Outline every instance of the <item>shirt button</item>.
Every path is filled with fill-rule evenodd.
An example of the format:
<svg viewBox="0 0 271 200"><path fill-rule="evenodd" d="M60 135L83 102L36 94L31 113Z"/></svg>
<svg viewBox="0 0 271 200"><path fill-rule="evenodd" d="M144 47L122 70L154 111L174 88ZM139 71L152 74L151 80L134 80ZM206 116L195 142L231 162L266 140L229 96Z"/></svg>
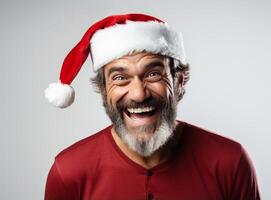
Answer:
<svg viewBox="0 0 271 200"><path fill-rule="evenodd" d="M148 196L148 200L152 200L154 197L155 196L151 193L149 193Z"/></svg>
<svg viewBox="0 0 271 200"><path fill-rule="evenodd" d="M147 171L147 176L152 176L153 174L154 173L150 170Z"/></svg>

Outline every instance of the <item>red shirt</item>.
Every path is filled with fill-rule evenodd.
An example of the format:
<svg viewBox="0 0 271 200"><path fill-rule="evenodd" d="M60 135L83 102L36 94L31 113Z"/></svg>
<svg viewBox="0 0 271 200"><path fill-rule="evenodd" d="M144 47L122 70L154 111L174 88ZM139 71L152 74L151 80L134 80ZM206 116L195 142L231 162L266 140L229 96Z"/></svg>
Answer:
<svg viewBox="0 0 271 200"><path fill-rule="evenodd" d="M111 134L111 126L74 144L63 151L57 156L48 176L46 185L45 196L46 200L134 200L154 199L165 200L217 200L221 199L232 200L253 200L260 199L258 189L255 173L251 162L241 145L231 140L195 126L182 122L184 126L183 132L179 142L179 146L174 152L172 158L148 170L137 164L128 158L119 148L116 144Z"/></svg>

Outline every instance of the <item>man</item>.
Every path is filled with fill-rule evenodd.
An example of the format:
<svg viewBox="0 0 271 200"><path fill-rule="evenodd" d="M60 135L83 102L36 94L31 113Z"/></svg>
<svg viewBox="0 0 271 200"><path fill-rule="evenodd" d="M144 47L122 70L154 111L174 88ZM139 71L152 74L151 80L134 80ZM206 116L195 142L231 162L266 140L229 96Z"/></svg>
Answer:
<svg viewBox="0 0 271 200"><path fill-rule="evenodd" d="M70 84L77 74L90 52L94 70L98 73L92 80L102 96L104 107L112 123L109 127L76 143L63 151L57 156L48 176L46 186L45 199L49 200L90 199L120 199L166 199L207 200L218 199L241 200L260 199L254 169L245 151L239 143L184 122L176 120L176 110L177 104L183 97L185 84L189 77L189 67L186 61L181 35L157 18L142 14L112 15L91 26L80 41L72 50L66 58L62 67L59 83L51 84L45 93L48 100L56 106L63 108L68 106L74 101L74 91Z"/></svg>

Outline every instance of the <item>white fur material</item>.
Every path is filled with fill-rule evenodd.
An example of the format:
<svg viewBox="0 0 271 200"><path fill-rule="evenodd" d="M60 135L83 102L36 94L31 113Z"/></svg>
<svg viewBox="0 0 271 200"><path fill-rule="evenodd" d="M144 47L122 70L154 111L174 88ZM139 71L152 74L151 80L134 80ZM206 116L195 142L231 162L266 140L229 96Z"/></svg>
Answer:
<svg viewBox="0 0 271 200"><path fill-rule="evenodd" d="M45 92L45 96L48 101L55 106L61 108L65 108L69 106L73 103L75 97L75 93L73 88L67 84L63 84L59 81L58 83L53 83L49 84L48 88L46 88Z"/></svg>
<svg viewBox="0 0 271 200"><path fill-rule="evenodd" d="M97 31L93 36L91 40L90 50L94 69L95 72L106 64L125 55L128 55L134 52L140 52L145 51L156 54L159 54L171 57L186 65L185 51L184 50L183 41L181 33L175 31L169 27L166 23L156 22L157 21L139 22L127 21L127 24L118 24L114 26Z"/></svg>

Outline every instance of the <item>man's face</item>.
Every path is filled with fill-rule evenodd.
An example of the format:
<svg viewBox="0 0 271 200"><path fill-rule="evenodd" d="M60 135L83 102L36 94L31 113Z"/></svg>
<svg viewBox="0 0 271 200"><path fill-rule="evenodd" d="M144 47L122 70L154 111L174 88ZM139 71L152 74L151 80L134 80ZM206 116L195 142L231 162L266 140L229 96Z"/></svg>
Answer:
<svg viewBox="0 0 271 200"><path fill-rule="evenodd" d="M169 62L169 58L157 55L146 53L137 53L132 55L122 57L111 62L104 67L104 73L106 85L105 91L104 104L107 112L113 124L115 131L128 146L142 156L148 156L164 144L172 134L175 127L176 108L177 102L176 91L173 86L173 79L170 71Z"/></svg>

